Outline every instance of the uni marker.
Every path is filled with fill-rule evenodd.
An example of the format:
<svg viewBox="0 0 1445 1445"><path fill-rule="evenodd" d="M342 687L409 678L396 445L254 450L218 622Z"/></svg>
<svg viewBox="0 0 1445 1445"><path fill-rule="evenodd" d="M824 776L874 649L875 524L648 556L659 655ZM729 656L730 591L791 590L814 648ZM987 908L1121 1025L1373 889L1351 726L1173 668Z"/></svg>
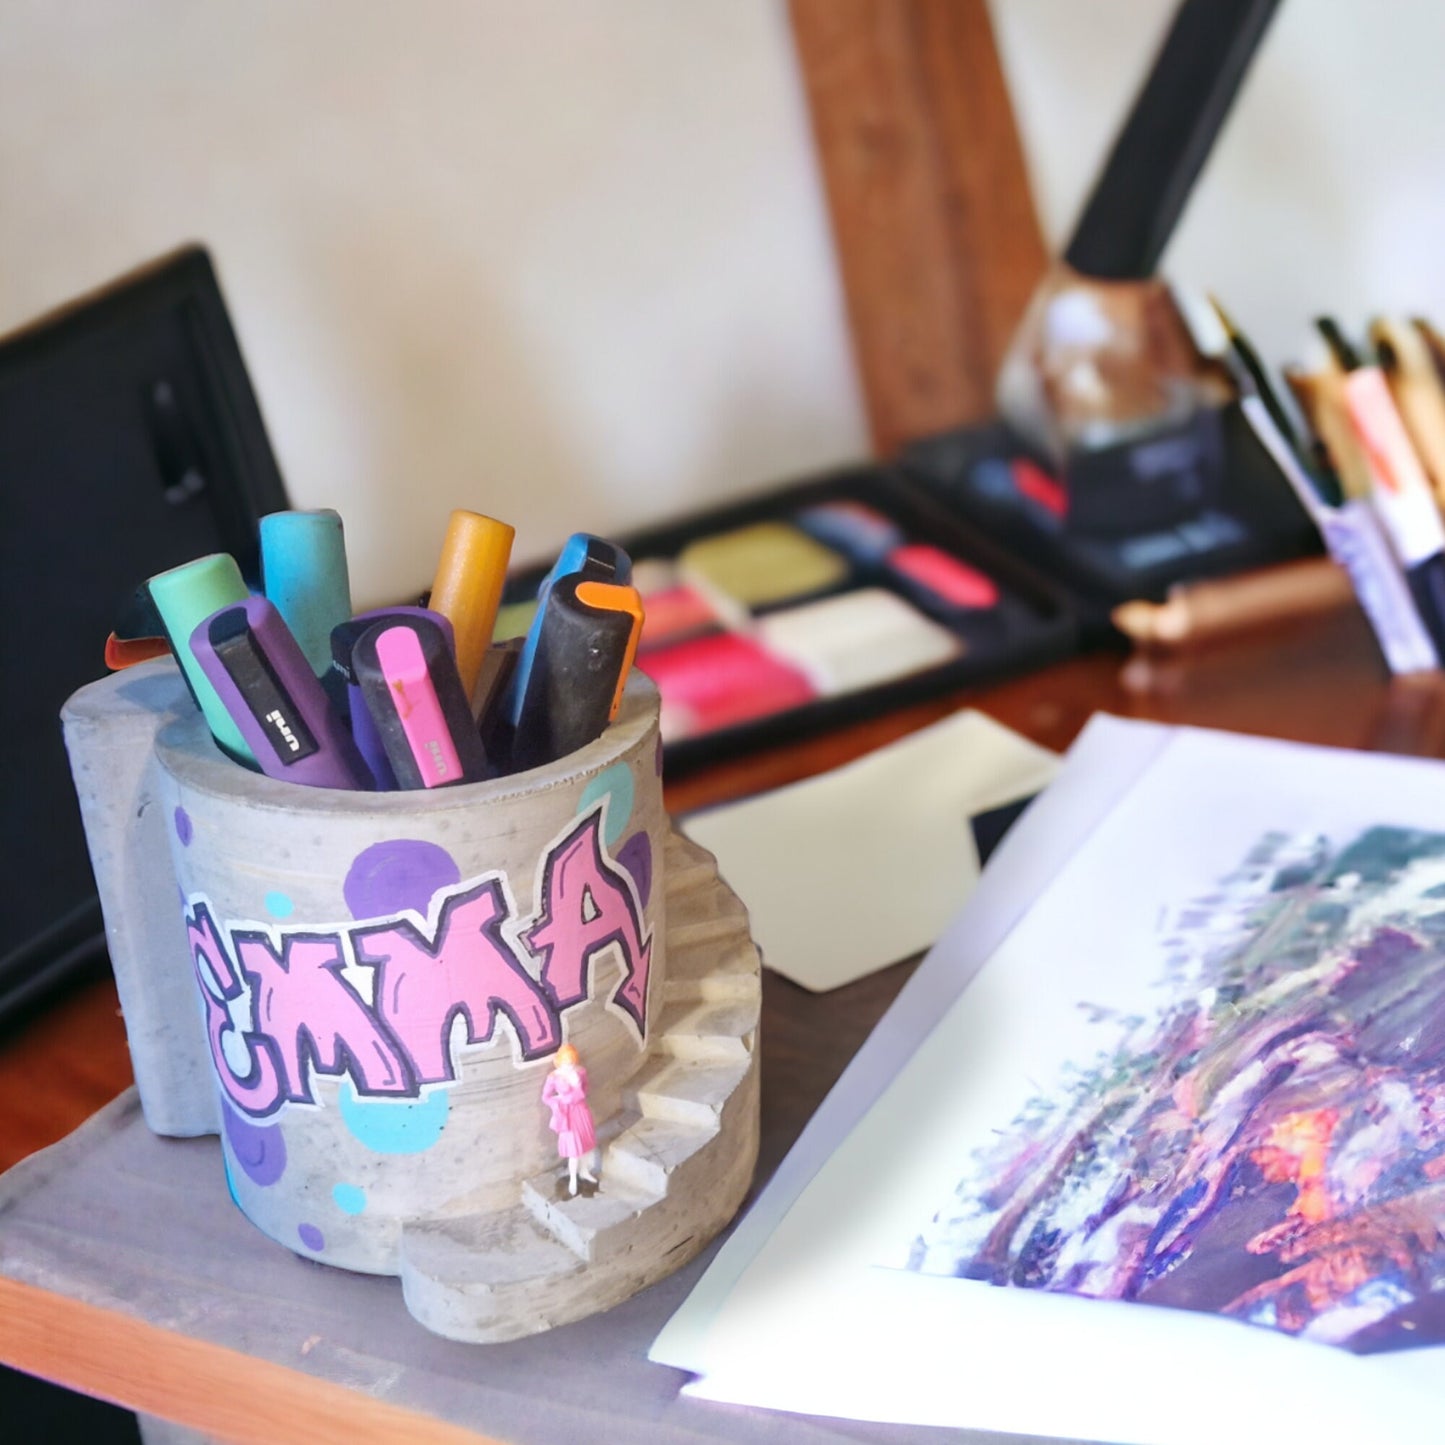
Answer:
<svg viewBox="0 0 1445 1445"><path fill-rule="evenodd" d="M251 767L257 766L255 755L191 649L190 639L198 624L222 608L245 600L250 595L233 556L216 552L151 577L146 585L184 678L218 745L236 759Z"/></svg>
<svg viewBox="0 0 1445 1445"><path fill-rule="evenodd" d="M485 778L491 770L443 628L430 620L409 617L380 620L361 637L352 652L352 661L367 709L381 738L399 788L405 789L432 788Z"/></svg>
<svg viewBox="0 0 1445 1445"><path fill-rule="evenodd" d="M190 649L236 722L266 776L313 786L354 790L370 786L368 772L352 738L275 606L265 598L253 597L221 609L195 627L190 639Z"/></svg>
<svg viewBox="0 0 1445 1445"><path fill-rule="evenodd" d="M334 509L276 511L260 518L261 571L264 595L274 604L304 655L315 676L323 676L331 666L330 636L332 628L351 616L350 586L342 519Z"/></svg>
<svg viewBox="0 0 1445 1445"><path fill-rule="evenodd" d="M475 692L484 656L491 642L515 532L512 526L478 513L459 509L451 513L428 603L431 610L448 618L454 628L457 671L469 702Z"/></svg>

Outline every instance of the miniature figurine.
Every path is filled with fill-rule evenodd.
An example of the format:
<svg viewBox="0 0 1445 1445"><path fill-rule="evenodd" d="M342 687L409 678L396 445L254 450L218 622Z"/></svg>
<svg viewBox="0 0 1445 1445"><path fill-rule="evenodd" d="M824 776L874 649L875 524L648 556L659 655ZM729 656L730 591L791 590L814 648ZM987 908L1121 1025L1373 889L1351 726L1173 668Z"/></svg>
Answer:
<svg viewBox="0 0 1445 1445"><path fill-rule="evenodd" d="M596 1150L595 1126L587 1100L587 1070L580 1064L577 1051L571 1044L563 1044L554 1055L554 1066L543 1084L542 1101L550 1108L549 1126L556 1135L559 1156L568 1160L570 1195L577 1195L579 1177L595 1184L598 1177L582 1165Z"/></svg>

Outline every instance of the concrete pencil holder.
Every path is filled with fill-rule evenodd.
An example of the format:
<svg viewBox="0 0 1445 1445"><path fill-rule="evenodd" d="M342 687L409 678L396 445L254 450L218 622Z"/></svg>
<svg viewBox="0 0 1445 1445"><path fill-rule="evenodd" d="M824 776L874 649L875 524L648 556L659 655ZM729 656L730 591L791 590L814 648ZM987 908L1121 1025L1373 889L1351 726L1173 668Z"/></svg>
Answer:
<svg viewBox="0 0 1445 1445"><path fill-rule="evenodd" d="M455 1339L502 1341L606 1309L689 1259L732 1216L748 1186L757 1151L759 964L741 905L719 880L710 857L673 833L662 806L656 689L635 673L616 722L593 744L556 763L505 779L439 790L374 794L301 787L249 772L220 755L168 659L110 677L75 694L62 713L146 1121L162 1135L219 1134L231 1196L257 1228L299 1254L345 1268L400 1276L408 1309L426 1327Z"/></svg>

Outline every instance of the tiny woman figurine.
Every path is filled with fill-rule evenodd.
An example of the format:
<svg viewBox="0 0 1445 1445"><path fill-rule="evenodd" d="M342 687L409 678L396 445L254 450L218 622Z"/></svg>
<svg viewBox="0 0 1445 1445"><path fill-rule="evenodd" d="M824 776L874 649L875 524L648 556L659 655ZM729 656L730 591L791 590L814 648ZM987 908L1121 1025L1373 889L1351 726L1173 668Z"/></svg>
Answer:
<svg viewBox="0 0 1445 1445"><path fill-rule="evenodd" d="M576 1049L570 1044L563 1044L554 1056L554 1066L543 1084L542 1100L550 1109L549 1126L556 1135L559 1156L568 1160L570 1195L577 1195L579 1176L595 1184L597 1177L580 1163L596 1149L595 1125L587 1101L587 1071L579 1062Z"/></svg>

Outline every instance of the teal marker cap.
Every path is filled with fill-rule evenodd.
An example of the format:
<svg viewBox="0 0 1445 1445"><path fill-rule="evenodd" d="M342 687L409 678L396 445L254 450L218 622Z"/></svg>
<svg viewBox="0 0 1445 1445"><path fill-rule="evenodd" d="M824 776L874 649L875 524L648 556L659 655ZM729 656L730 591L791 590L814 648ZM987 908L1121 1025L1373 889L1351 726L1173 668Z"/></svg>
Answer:
<svg viewBox="0 0 1445 1445"><path fill-rule="evenodd" d="M236 758L255 764L253 752L190 649L188 640L197 625L221 608L243 601L250 595L234 558L225 552L205 556L149 578L147 586L180 667L217 743Z"/></svg>
<svg viewBox="0 0 1445 1445"><path fill-rule="evenodd" d="M334 509L278 511L260 519L261 569L264 595L274 605L295 638L313 672L319 677L327 673L332 664L331 630L352 617L350 586L342 520Z"/></svg>

